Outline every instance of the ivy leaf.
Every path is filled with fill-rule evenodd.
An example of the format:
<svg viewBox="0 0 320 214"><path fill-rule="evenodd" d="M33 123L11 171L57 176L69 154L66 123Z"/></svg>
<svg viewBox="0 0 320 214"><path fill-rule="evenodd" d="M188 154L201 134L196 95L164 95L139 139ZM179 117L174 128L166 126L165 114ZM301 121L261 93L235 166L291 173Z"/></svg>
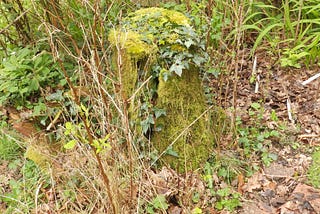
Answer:
<svg viewBox="0 0 320 214"><path fill-rule="evenodd" d="M155 123L153 118L150 114L146 119L140 122L141 127L142 125L142 130L144 134L147 133L147 132L151 126L151 124L155 124Z"/></svg>
<svg viewBox="0 0 320 214"><path fill-rule="evenodd" d="M168 155L170 155L177 158L179 157L179 154L175 151L173 150L172 146L169 146L166 150L165 154L166 153Z"/></svg>
<svg viewBox="0 0 320 214"><path fill-rule="evenodd" d="M198 55L195 55L192 60L193 60L193 61L197 66L201 66L201 64L205 62L205 58Z"/></svg>
<svg viewBox="0 0 320 214"><path fill-rule="evenodd" d="M170 72L174 72L179 76L181 77L182 73L182 70L186 67L182 64L180 64L176 63L172 65L169 70Z"/></svg>
<svg viewBox="0 0 320 214"><path fill-rule="evenodd" d="M188 40L184 42L184 44L188 49L192 46L190 45L194 45L196 43L190 39L188 39Z"/></svg>
<svg viewBox="0 0 320 214"><path fill-rule="evenodd" d="M155 115L156 119L160 117L162 115L166 116L164 115L166 115L166 111L163 109L154 108L153 110L154 110Z"/></svg>

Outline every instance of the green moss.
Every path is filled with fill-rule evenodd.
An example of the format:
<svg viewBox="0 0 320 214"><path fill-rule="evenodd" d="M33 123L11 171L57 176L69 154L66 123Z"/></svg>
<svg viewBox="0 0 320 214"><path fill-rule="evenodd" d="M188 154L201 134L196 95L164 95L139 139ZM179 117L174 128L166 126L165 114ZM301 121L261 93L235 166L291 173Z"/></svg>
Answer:
<svg viewBox="0 0 320 214"><path fill-rule="evenodd" d="M136 59L136 60L141 59L157 51L157 47L155 45L151 45L144 41L145 37L137 32L131 31L124 32L120 30L112 30L109 34L108 39L111 44L116 47L126 52L126 54L130 55L130 57ZM147 37L148 39L152 40L152 35L149 34Z"/></svg>
<svg viewBox="0 0 320 214"><path fill-rule="evenodd" d="M194 67L193 69L185 70L180 78L176 75L171 77L165 82L161 76L158 88L157 108L166 109L166 116L159 118L156 123L157 126L161 127L161 131L155 133L152 139L153 144L159 151L161 153L166 150L179 135L184 132L172 146L173 151L178 153L178 158L166 153L162 158L162 160L181 172L185 170L193 170L199 168L202 162L203 164L209 156L213 147L213 143L206 125L205 117L203 117L198 120L190 127L189 127L206 109L204 93L203 93L200 79L197 71Z"/></svg>
<svg viewBox="0 0 320 214"><path fill-rule="evenodd" d="M138 21L147 19L148 21L148 25L152 25L161 26L168 22L174 23L178 25L183 25L187 26L191 25L189 20L186 16L179 12L162 8L154 7L152 7L150 8L141 9L137 11L130 15L129 14L130 19L131 19L136 22Z"/></svg>
<svg viewBox="0 0 320 214"><path fill-rule="evenodd" d="M312 156L312 158L313 162L308 171L308 180L314 187L319 188L320 188L320 151L316 151Z"/></svg>
<svg viewBox="0 0 320 214"><path fill-rule="evenodd" d="M41 146L29 145L25 153L25 156L26 158L31 160L38 166L42 169L47 169L48 165L50 162L49 156L48 156L50 152L49 153L49 149L44 146Z"/></svg>

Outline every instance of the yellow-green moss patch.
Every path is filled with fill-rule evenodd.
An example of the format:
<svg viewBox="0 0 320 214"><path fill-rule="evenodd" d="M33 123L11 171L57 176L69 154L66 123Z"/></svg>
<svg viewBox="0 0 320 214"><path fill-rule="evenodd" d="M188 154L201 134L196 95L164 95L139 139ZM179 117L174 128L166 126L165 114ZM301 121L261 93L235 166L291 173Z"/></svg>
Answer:
<svg viewBox="0 0 320 214"><path fill-rule="evenodd" d="M194 68L188 70L184 70L181 77L175 75L165 82L161 76L159 82L158 91L157 108L161 108L166 110L166 116L160 117L157 121L157 126L160 126L162 130L159 132L155 132L152 141L154 145L159 151L161 153L169 149L172 149L174 153L177 153L178 157L176 157L167 152L161 159L168 163L174 168L182 172L186 170L194 170L200 167L202 162L203 164L209 156L213 148L213 143L209 131L206 126L205 117L198 118L206 109L205 98L197 70ZM171 144L173 148L169 148Z"/></svg>
<svg viewBox="0 0 320 214"><path fill-rule="evenodd" d="M133 58L136 59L140 59L145 57L156 52L157 51L157 47L155 45L151 45L143 41L144 36L138 33L133 31L129 31L125 32L120 30L112 30L109 34L108 39L111 44L116 47L123 50ZM148 38L152 40L152 35L148 35Z"/></svg>
<svg viewBox="0 0 320 214"><path fill-rule="evenodd" d="M179 12L162 8L154 7L150 7L152 8L147 8L141 9L137 11L130 15L128 16L134 21L138 21L142 19L145 19L146 16L149 21L148 24L152 26L152 22L157 21L157 25L160 26L165 23L167 22L171 22L180 25L190 26L190 22L188 18L183 14Z"/></svg>
<svg viewBox="0 0 320 214"><path fill-rule="evenodd" d="M25 153L25 157L31 160L38 166L42 169L44 169L46 170L50 164L49 151L49 149L44 146L39 146L31 145L27 147L27 149Z"/></svg>

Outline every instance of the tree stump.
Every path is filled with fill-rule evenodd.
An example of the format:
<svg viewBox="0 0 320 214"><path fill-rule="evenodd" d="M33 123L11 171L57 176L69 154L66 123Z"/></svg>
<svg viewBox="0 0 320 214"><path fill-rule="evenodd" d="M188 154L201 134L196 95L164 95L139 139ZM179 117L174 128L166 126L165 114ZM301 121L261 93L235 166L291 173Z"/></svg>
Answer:
<svg viewBox="0 0 320 214"><path fill-rule="evenodd" d="M165 114L156 114L150 122L153 127L153 132L151 136L151 143L158 152L160 161L166 163L180 172L198 169L210 155L213 148L213 138L208 128L206 119L203 114L207 108L203 89L199 75L200 65L204 61L203 52L200 41L186 16L179 12L160 8L148 8L136 11L124 19L120 27L110 32L108 39L114 48L113 64L118 64L117 70L120 75L123 95L127 100L134 94L138 87L139 77L142 69L146 74L153 76L151 85L155 87L156 93L151 95L153 100L152 109L164 109ZM136 110L138 106L131 106L131 119L141 125L141 120Z"/></svg>

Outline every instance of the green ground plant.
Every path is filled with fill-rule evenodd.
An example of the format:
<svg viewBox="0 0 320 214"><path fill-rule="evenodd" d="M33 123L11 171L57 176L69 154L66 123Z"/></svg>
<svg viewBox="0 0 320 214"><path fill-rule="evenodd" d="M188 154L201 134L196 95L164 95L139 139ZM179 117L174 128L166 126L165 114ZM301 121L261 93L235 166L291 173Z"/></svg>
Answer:
<svg viewBox="0 0 320 214"><path fill-rule="evenodd" d="M236 192L231 192L233 191L229 188L225 188L223 189L219 189L216 193L216 194L218 197L218 201L215 206L218 210L222 210L224 209L230 211L234 211L237 207L241 206L240 197L241 196L240 193Z"/></svg>
<svg viewBox="0 0 320 214"><path fill-rule="evenodd" d="M248 112L249 116L252 118L253 124L243 127L240 119L237 120L237 124L238 128L237 128L239 136L238 141L240 147L242 148L244 157L247 158L259 158L265 166L269 166L271 162L277 159L277 155L269 152L268 148L271 144L271 139L278 138L280 134L277 130L268 129L267 127L263 126L263 114L264 110L260 103L252 103ZM271 119L277 120L277 117L273 114L271 114Z"/></svg>
<svg viewBox="0 0 320 214"><path fill-rule="evenodd" d="M8 186L9 192L0 192L0 202L5 203L7 207L5 214L18 213L30 213L37 206L35 203L35 197L40 203L45 197L45 195L39 191L39 186L43 188L47 188L50 184L48 179L42 174L37 166L31 161L25 160L23 163L20 161L13 162L17 164L11 164L11 170L17 170L21 177L20 179L10 179L8 182Z"/></svg>
<svg viewBox="0 0 320 214"><path fill-rule="evenodd" d="M12 135L1 133L0 136L0 161L11 161L16 159L21 156L22 152L23 154L23 149L19 142L18 144L17 141Z"/></svg>
<svg viewBox="0 0 320 214"><path fill-rule="evenodd" d="M167 210L169 206L164 195L158 195L149 203L146 210L148 214L152 214L159 213L159 211L163 211Z"/></svg>
<svg viewBox="0 0 320 214"><path fill-rule="evenodd" d="M320 151L317 151L313 153L312 158L312 162L311 166L308 171L308 182L314 186L316 188L320 188L320 177L319 179L320 171Z"/></svg>

